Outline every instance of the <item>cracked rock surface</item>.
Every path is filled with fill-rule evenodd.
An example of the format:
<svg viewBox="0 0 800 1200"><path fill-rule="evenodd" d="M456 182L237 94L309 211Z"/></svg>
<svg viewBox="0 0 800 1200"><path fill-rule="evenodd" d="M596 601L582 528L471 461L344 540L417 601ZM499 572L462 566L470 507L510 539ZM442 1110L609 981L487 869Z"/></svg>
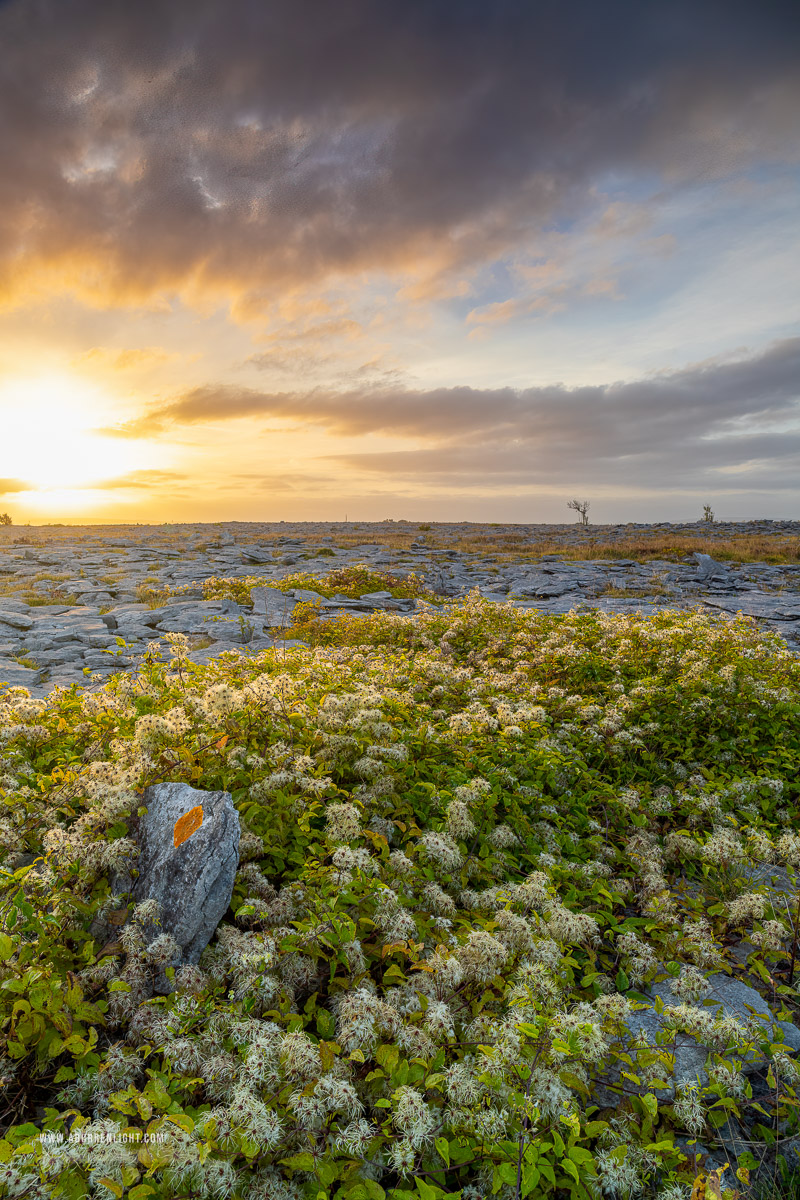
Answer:
<svg viewBox="0 0 800 1200"><path fill-rule="evenodd" d="M360 527L366 536L356 544L352 526L328 523L79 527L52 526L0 530L0 686L24 686L35 696L133 668L151 641L166 649L165 634L178 631L190 637L190 660L202 664L231 649L250 654L281 644L296 603L318 602L322 618L390 611L412 618L425 602L395 599L386 590L325 599L308 586L283 591L269 584L299 571L312 577L359 563L400 576L414 572L438 596L461 597L476 589L487 599L558 613L584 609L650 614L665 608L701 607L732 619L739 611L779 634L791 652L800 652L800 563L781 564L724 562L696 551L681 561L591 558L592 545L611 547L627 538L687 533L713 540L739 535L800 536L800 521L758 521L707 525L701 523L624 526L479 526L442 523L401 543L394 533L406 523L383 522ZM252 589L253 606L203 598L203 581L247 576L267 581ZM577 561L552 552L527 561L502 548L504 538L521 549L547 539L586 547L587 557ZM470 538L485 543L486 549L464 549ZM155 598L143 601L142 588Z"/></svg>

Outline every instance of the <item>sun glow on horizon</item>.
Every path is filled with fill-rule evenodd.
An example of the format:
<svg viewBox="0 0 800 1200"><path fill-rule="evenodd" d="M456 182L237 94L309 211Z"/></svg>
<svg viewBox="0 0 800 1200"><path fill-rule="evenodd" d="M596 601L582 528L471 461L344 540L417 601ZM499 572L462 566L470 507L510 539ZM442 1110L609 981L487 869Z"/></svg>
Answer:
<svg viewBox="0 0 800 1200"><path fill-rule="evenodd" d="M0 477L31 485L29 489L16 491L37 507L51 503L83 508L92 502L91 489L103 490L103 484L131 473L164 465L156 448L146 442L114 438L98 432L98 428L113 423L112 404L108 397L92 382L65 374L52 374L13 378L0 382L0 418L4 435L0 444Z"/></svg>

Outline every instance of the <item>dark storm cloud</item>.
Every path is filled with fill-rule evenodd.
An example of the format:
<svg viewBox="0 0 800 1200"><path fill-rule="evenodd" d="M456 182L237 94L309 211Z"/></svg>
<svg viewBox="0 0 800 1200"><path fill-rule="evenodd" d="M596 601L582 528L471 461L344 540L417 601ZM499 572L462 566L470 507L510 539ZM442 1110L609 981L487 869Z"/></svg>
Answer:
<svg viewBox="0 0 800 1200"><path fill-rule="evenodd" d="M569 388L559 385L518 390L460 387L419 390L375 387L345 392L267 393L228 385L197 388L139 421L132 434L152 433L176 427L246 418L289 419L295 427L318 426L340 436L386 435L412 437L429 443L420 449L333 456L350 466L389 475L427 479L515 482L558 482L569 476L609 485L636 480L666 488L698 478L749 485L751 479L778 488L796 487L800 460L800 337L779 341L758 354L734 360L710 360L635 381Z"/></svg>
<svg viewBox="0 0 800 1200"><path fill-rule="evenodd" d="M768 0L692 0L579 2L504 0L342 0L178 0L130 4L97 0L18 0L0 8L5 63L0 81L0 290L12 301L19 290L62 284L100 303L143 299L159 293L222 294L246 313L284 288L363 268L414 267L428 255L469 265L509 247L537 224L583 211L589 187L607 172L650 171L671 177L724 174L744 163L794 158L800 8Z"/></svg>

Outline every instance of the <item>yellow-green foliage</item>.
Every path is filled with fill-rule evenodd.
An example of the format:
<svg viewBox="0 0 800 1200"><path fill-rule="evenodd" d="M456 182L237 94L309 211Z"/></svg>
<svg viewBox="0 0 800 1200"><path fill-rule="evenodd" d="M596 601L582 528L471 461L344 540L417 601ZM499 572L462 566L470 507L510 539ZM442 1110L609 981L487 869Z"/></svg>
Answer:
<svg viewBox="0 0 800 1200"><path fill-rule="evenodd" d="M352 564L321 575L316 575L305 572L297 572L277 580L267 576L209 577L202 581L181 585L173 590L165 589L152 596L152 600L161 602L169 596L177 596L200 589L205 600L230 599L241 605L250 605L252 588L265 586L285 591L301 588L311 590L326 598L338 595L356 598L368 592L389 591L395 598L433 598L434 594L427 590L423 580L414 573L399 575L378 570L366 564ZM140 598L151 598L141 593Z"/></svg>
<svg viewBox="0 0 800 1200"><path fill-rule="evenodd" d="M119 675L98 691L58 690L43 701L11 688L0 697L0 1094L5 1132L0 1145L0 1186L13 1196L217 1197L354 1200L515 1199L688 1194L694 1171L674 1142L677 1134L714 1142L715 1130L753 1097L738 1068L761 1032L695 1014L715 1049L710 1085L660 1103L653 1091L669 1068L669 1049L624 1046L620 1025L649 979L672 978L676 995L669 1012L676 1032L690 1020L681 1001L702 995L705 973L725 968L724 943L747 929L755 947L749 967L796 1010L778 930L788 918L743 877L748 864L800 862L797 832L800 663L751 622L687 612L653 616L524 612L473 597L439 611L325 623L314 647L246 656L231 651L205 669L187 662L187 638L172 634L169 662L148 652L135 676ZM179 970L172 995L147 999L159 953L142 938L149 910L110 890L114 872L134 847L130 829L146 785L168 779L231 792L244 826L233 904L198 966ZM795 1068L784 1054L772 1101L753 1137L796 1128ZM591 1082L615 1064L624 1071L609 1109L589 1103ZM694 899L676 887L681 875L695 884Z"/></svg>

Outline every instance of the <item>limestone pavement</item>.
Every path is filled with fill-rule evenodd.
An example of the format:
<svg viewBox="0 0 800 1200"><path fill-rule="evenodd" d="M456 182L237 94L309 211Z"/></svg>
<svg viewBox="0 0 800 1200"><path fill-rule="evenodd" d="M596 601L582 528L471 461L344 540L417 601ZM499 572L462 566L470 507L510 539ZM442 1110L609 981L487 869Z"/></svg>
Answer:
<svg viewBox="0 0 800 1200"><path fill-rule="evenodd" d="M269 585L299 571L320 577L335 568L361 563L400 576L415 572L439 596L461 597L477 588L485 599L558 613L588 609L649 614L667 608L699 607L733 617L739 611L779 633L791 651L800 652L800 564L722 563L701 552L681 562L567 558L560 552L510 562L491 543L479 552L457 548L470 526L439 524L398 544L395 522L360 527L368 542L339 536L348 526L320 523L97 527L42 527L5 530L0 540L0 686L24 686L35 696L136 667L139 655L170 631L189 636L192 661L204 664L230 648L249 655L282 644L296 602L317 600L323 617L391 610L411 618L428 602L394 599L388 591L365 592L359 599L340 595L327 599L308 587L284 591ZM554 534L590 549L599 539L606 546L629 536L700 530L694 525L590 527L574 526L492 526L499 545L505 531L514 530L523 546ZM253 606L203 598L202 582L212 577L227 579L250 575L266 581L252 592ZM764 521L712 526L714 536L752 533L800 536L800 522ZM141 600L143 586L162 599Z"/></svg>

